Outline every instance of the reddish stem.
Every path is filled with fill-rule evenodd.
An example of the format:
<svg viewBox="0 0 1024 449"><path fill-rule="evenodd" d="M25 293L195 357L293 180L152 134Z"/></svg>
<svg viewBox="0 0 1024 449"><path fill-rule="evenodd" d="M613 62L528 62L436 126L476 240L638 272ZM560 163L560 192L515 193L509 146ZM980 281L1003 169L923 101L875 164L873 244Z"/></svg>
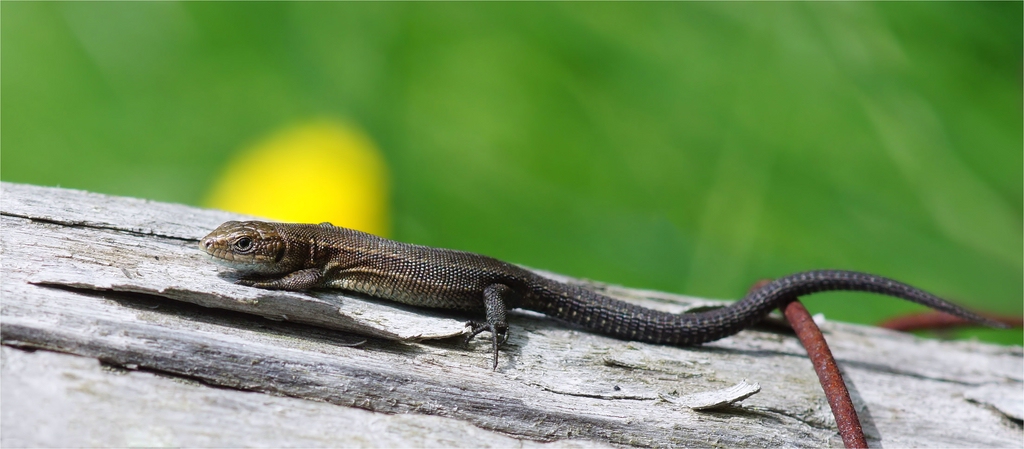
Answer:
<svg viewBox="0 0 1024 449"><path fill-rule="evenodd" d="M782 307L783 312L808 353L836 420L840 435L846 448L868 448L857 414L842 376L827 344L820 330L807 310L797 299Z"/></svg>
<svg viewBox="0 0 1024 449"><path fill-rule="evenodd" d="M944 329L965 326L977 326L977 324L959 317L936 311L930 311L903 315L888 319L878 325L889 329L903 331ZM1012 327L1020 328L1024 323L1024 319L1020 317L1005 316L981 313L981 315Z"/></svg>

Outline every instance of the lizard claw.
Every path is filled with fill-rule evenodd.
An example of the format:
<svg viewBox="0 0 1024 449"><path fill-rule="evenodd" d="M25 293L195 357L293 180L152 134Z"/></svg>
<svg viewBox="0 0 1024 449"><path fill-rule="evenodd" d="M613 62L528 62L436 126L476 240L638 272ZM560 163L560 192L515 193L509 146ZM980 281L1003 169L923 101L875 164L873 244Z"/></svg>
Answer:
<svg viewBox="0 0 1024 449"><path fill-rule="evenodd" d="M466 324L471 327L471 333L466 337L465 342L467 344L477 335L485 331L491 332L491 336L493 353L493 363L492 370L496 370L498 360L499 346L507 341L507 327L501 327L497 326L493 323L486 323L470 322Z"/></svg>

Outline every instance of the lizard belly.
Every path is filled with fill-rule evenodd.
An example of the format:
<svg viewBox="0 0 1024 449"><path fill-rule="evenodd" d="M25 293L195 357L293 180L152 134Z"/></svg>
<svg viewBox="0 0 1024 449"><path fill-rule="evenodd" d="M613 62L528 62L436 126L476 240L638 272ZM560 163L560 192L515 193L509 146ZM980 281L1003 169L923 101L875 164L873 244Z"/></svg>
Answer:
<svg viewBox="0 0 1024 449"><path fill-rule="evenodd" d="M417 282L412 285L398 285L393 282L373 282L359 279L345 278L330 282L325 286L364 294L409 305L421 307L464 310L483 310L483 302L482 289L459 289L437 284Z"/></svg>

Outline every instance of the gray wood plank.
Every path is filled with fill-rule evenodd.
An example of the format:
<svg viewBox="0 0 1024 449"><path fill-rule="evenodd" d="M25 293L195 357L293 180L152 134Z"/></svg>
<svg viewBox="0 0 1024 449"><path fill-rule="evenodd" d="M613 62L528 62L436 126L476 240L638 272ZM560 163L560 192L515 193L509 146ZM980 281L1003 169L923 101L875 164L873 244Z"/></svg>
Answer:
<svg viewBox="0 0 1024 449"><path fill-rule="evenodd" d="M296 445L329 446L344 444L320 439L332 417L341 417L353 445L443 445L472 446L557 441L564 443L651 447L678 446L778 446L815 447L840 444L831 415L806 355L793 335L756 329L702 347L678 348L622 341L580 331L529 311L515 313L497 372L490 370L486 341L461 344L467 318L333 292L271 292L238 286L196 247L197 240L222 221L239 217L222 212L74 191L3 183L0 205L0 337L8 347L38 348L96 359L135 371L105 387L112 391L119 382L146 384L151 374L190 381L190 413L160 414L160 407L138 408L139 418L166 422L154 444L217 445L260 446L270 431L285 445L292 434ZM940 342L863 326L824 322L823 329L844 372L871 444L893 447L1021 447L1024 436L1019 418L1013 418L1012 403L1024 403L1024 354L1021 349L970 342ZM55 392L73 387L40 373L51 359L43 351L28 355L5 348L2 437L28 445L118 445L120 440L88 437L117 429L116 420L86 419L89 410L112 410L131 397L47 395L54 410L78 411L84 430L64 433L64 439L34 439L27 429L43 425L61 426L58 416L30 412L37 404L24 399L52 384ZM301 419L313 410L326 417L305 430L294 430L295 421L282 420L277 429L249 433L206 426L201 440L185 436L203 422L216 424L224 412L213 398L227 391L270 401ZM662 293L591 284L611 295L647 306L676 312L715 302ZM731 406L704 411L690 409L684 400L744 382L760 384L761 391ZM274 426L259 407L238 406L237 419ZM169 389L148 399L160 403L183 393Z"/></svg>

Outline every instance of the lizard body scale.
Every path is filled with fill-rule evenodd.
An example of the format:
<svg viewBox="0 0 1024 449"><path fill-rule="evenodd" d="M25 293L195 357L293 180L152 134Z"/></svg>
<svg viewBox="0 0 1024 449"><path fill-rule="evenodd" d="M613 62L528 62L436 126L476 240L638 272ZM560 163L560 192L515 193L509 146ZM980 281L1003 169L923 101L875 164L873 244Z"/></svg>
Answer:
<svg viewBox="0 0 1024 449"><path fill-rule="evenodd" d="M998 324L917 288L884 277L852 271L834 270L807 271L776 279L729 306L703 312L676 314L653 310L605 296L594 291L545 278L516 265L474 253L404 243L325 223L319 225L227 221L201 240L199 246L217 261L231 267L244 275L237 283L266 289L303 290L314 288L337 288L415 306L485 312L485 322L471 322L472 330L467 340L486 330L491 333L495 368L498 360L498 347L507 337L506 310L514 308L534 310L595 332L622 339L681 346L697 345L733 335L763 319L771 310L799 296L824 291L864 291L901 298L983 324L1002 327Z"/></svg>

